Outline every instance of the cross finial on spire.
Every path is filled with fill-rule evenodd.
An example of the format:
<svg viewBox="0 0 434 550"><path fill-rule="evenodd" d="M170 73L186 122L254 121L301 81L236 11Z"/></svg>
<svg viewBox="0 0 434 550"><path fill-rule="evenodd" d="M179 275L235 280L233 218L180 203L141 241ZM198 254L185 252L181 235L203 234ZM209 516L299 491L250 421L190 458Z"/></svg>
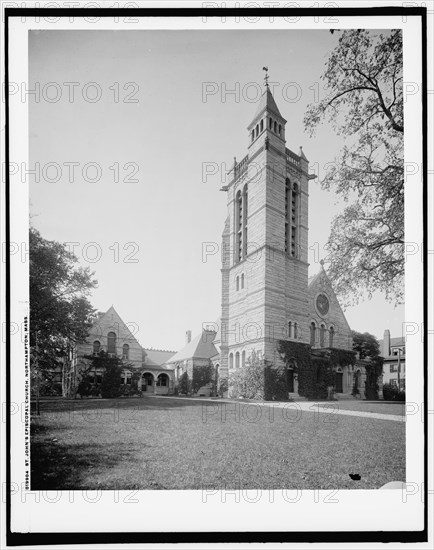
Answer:
<svg viewBox="0 0 434 550"><path fill-rule="evenodd" d="M268 88L269 86L268 81L269 77L268 72L268 67L264 66L263 69L265 72L264 80L265 82L265 87Z"/></svg>
<svg viewBox="0 0 434 550"><path fill-rule="evenodd" d="M323 259L321 259L320 262L321 268L324 269L324 263L325 263Z"/></svg>

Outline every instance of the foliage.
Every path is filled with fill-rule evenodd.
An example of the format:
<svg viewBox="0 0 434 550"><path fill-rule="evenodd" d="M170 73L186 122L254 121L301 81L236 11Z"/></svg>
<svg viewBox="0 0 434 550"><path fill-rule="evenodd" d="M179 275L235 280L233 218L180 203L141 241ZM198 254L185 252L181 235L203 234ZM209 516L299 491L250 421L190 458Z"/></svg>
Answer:
<svg viewBox="0 0 434 550"><path fill-rule="evenodd" d="M327 247L330 253L327 259L330 263L329 274L346 303L356 303L365 290L370 297L375 290L383 291L388 299L400 303L403 299L404 247L404 174L403 151L402 30L394 30L379 34L373 31L352 29L340 32L338 43L330 55L322 78L328 92L327 97L309 107L304 119L305 127L312 134L321 122L331 122L337 134L345 137L345 145L333 163L328 163L329 169L320 183L324 189L334 188L345 200L352 202L333 221Z"/></svg>
<svg viewBox="0 0 434 550"><path fill-rule="evenodd" d="M279 353L283 356L285 361L288 366L293 366L298 379L298 394L309 399L327 399L330 394L330 388L335 387L335 367L354 364L355 360L355 353L350 350L345 350L334 348L330 348L326 350L312 350L310 345L298 342L284 341L279 341Z"/></svg>
<svg viewBox="0 0 434 550"><path fill-rule="evenodd" d="M70 350L73 345L85 341L93 319L94 310L86 297L97 284L88 268L84 269L76 266L77 258L61 243L44 239L36 229L30 227L29 240L29 254L30 326L30 340L32 364L32 370L47 374L63 362L68 363L70 356Z"/></svg>
<svg viewBox="0 0 434 550"><path fill-rule="evenodd" d="M383 363L384 359L379 356L370 358L370 363L365 363L366 380L365 381L365 399L370 400L379 400L379 386L378 382L379 378L382 374L383 370Z"/></svg>
<svg viewBox="0 0 434 550"><path fill-rule="evenodd" d="M216 377L214 365L210 364L205 366L193 366L192 387L193 393L197 393L200 388L207 385L210 385L212 393L214 393L216 384L215 378Z"/></svg>
<svg viewBox="0 0 434 550"><path fill-rule="evenodd" d="M396 397L398 394L398 390L397 386L390 384L384 384L383 387L383 397L385 401L394 401Z"/></svg>
<svg viewBox="0 0 434 550"><path fill-rule="evenodd" d="M258 359L254 352L251 357L247 359L246 364L230 371L228 383L231 397L240 398L259 400L265 400L265 394L264 388L265 380L265 361Z"/></svg>
<svg viewBox="0 0 434 550"><path fill-rule="evenodd" d="M352 331L353 345L353 350L359 353L359 358L364 359L369 357L373 358L379 356L380 349L378 341L375 336L367 332L363 333L360 333L356 331Z"/></svg>
<svg viewBox="0 0 434 550"><path fill-rule="evenodd" d="M217 395L224 397L226 392L228 391L228 379L226 378L219 378L217 391Z"/></svg>
<svg viewBox="0 0 434 550"><path fill-rule="evenodd" d="M394 399L394 401L405 402L406 398L406 395L404 390L399 390Z"/></svg>
<svg viewBox="0 0 434 550"><path fill-rule="evenodd" d="M96 355L89 355L84 357L88 362L86 370L82 372L82 381L86 379L91 371L103 371L102 383L100 389L102 398L110 398L120 396L122 392L121 387L122 381L121 374L124 369L128 369L132 367L132 365L117 356L109 354L103 350ZM81 395L80 391L77 392Z"/></svg>
<svg viewBox="0 0 434 550"><path fill-rule="evenodd" d="M181 394L189 395L191 393L192 389L192 385L189 377L187 372L184 372L181 376L179 380L178 387L178 392Z"/></svg>

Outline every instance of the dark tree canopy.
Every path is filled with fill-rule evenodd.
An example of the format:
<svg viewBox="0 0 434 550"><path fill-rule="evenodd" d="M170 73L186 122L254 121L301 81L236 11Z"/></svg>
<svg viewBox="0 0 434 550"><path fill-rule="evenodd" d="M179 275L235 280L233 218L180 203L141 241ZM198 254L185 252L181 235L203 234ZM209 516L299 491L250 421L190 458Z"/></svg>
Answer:
<svg viewBox="0 0 434 550"><path fill-rule="evenodd" d="M320 123L329 122L337 133L345 137L345 145L333 163L328 164L328 170L321 182L323 189L332 188L348 202L348 206L333 221L327 247L328 251L329 273L335 282L338 293L347 304L357 302L362 293L367 292L369 297L377 290L384 292L387 299L400 303L403 297L404 253L404 166L403 151L402 34L399 29L384 33L362 30L346 30L335 34L339 39L327 62L322 79L326 85L327 97L319 102L310 105L304 120L306 129L312 134Z"/></svg>
<svg viewBox="0 0 434 550"><path fill-rule="evenodd" d="M76 266L77 258L61 243L44 239L36 229L31 228L29 236L30 286L30 341L33 364L39 370L54 368L60 357L67 356L68 347L74 344L85 340L93 318L94 310L87 298L92 288L96 287L96 282L88 268L84 269Z"/></svg>
<svg viewBox="0 0 434 550"><path fill-rule="evenodd" d="M368 358L373 359L379 356L380 352L379 343L375 336L367 332L363 333L360 333L356 331L352 331L353 343L353 350L359 353L360 359L366 359Z"/></svg>

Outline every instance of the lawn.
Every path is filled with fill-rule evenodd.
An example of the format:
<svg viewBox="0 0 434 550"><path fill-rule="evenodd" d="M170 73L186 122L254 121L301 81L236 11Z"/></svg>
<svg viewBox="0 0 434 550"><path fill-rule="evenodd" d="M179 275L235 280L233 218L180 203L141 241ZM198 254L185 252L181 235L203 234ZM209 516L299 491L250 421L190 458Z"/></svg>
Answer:
<svg viewBox="0 0 434 550"><path fill-rule="evenodd" d="M399 402L377 401L353 400L344 400L340 401L336 401L324 403L320 403L320 406L325 407L331 407L335 410L346 410L366 412L401 416L405 416L405 403Z"/></svg>
<svg viewBox="0 0 434 550"><path fill-rule="evenodd" d="M322 417L310 412L297 413L294 409L277 409L245 403L209 402L147 397L141 399L54 401L42 403L40 416L33 419L31 445L32 489L212 489L248 488L305 489L375 489L392 480L405 480L405 423L346 416ZM360 480L353 480L349 474L359 474Z"/></svg>

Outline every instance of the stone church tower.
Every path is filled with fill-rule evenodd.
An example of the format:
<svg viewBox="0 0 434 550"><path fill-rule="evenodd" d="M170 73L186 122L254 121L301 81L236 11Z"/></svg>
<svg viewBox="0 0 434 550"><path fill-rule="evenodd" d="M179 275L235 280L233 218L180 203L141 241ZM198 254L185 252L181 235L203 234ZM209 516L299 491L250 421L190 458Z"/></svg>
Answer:
<svg viewBox="0 0 434 550"><path fill-rule="evenodd" d="M253 352L279 366L283 362L277 350L277 342L282 339L293 339L300 342L310 343L310 304L308 290L308 181L316 176L309 176L308 161L301 148L297 154L287 148L285 139L286 123L266 82L265 88L256 113L248 127L248 153L240 162L234 161L231 181L223 189L227 191L228 214L223 234L221 342L220 375L226 376L230 369L242 365Z"/></svg>

